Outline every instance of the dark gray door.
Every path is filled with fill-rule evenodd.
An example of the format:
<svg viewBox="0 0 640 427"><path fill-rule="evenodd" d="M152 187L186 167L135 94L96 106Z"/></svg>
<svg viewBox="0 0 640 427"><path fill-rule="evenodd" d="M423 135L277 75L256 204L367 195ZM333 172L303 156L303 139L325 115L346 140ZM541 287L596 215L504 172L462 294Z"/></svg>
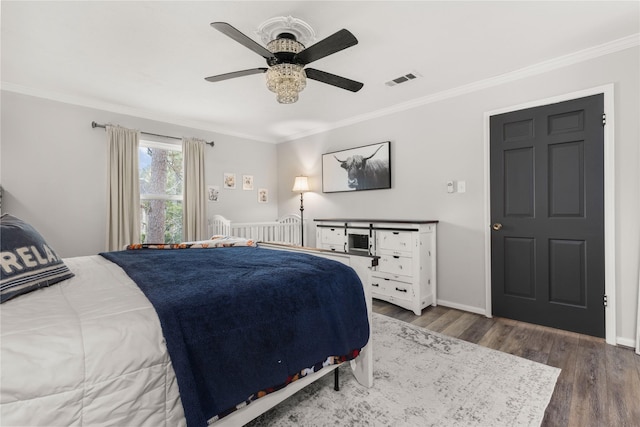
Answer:
<svg viewBox="0 0 640 427"><path fill-rule="evenodd" d="M604 292L604 169L603 94L565 102L492 116L490 124L490 158L492 237L491 242L492 294L492 315L603 337L605 332L603 296Z"/></svg>

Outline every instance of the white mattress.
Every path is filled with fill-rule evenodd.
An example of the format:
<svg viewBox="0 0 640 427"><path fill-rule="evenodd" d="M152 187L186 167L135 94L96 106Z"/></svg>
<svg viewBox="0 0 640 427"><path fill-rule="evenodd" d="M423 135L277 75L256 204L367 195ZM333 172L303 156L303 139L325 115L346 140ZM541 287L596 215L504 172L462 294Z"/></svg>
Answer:
<svg viewBox="0 0 640 427"><path fill-rule="evenodd" d="M144 426L186 426L174 372L167 351L158 318L150 302L120 267L97 255L65 259L65 263L76 274L74 278L11 300L0 306L0 419L3 426L75 426L79 425Z"/></svg>

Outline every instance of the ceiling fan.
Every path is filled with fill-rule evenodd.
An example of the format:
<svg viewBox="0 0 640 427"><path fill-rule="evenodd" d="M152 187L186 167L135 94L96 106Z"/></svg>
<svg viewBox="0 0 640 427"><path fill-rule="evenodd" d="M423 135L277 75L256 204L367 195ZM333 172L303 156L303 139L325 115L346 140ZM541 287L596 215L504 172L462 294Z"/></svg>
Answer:
<svg viewBox="0 0 640 427"><path fill-rule="evenodd" d="M353 34L347 30L343 29L307 48L297 40L295 35L291 32L283 32L279 34L264 47L253 40L226 22L212 22L211 26L266 59L268 67L255 68L222 74L205 78L208 82L215 82L255 74L266 73L267 87L277 95L277 102L285 104L297 102L299 92L303 90L306 85L307 78L354 92L358 91L363 87L362 83L312 68L303 68L308 64L357 44L357 40Z"/></svg>

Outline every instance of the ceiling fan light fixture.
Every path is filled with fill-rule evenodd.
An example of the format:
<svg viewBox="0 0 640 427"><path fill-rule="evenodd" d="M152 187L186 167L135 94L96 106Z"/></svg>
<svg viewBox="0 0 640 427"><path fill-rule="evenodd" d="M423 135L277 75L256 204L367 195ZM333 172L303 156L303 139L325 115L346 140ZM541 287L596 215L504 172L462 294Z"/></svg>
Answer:
<svg viewBox="0 0 640 427"><path fill-rule="evenodd" d="M306 86L306 74L302 65L286 63L272 65L266 72L267 88L277 94L277 101L282 104L289 104L294 103L299 99L299 94Z"/></svg>

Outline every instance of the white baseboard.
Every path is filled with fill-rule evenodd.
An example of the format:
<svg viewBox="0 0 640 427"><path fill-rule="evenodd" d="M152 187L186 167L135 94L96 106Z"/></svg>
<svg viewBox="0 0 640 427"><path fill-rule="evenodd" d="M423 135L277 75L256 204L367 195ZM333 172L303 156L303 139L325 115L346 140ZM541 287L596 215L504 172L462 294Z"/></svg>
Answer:
<svg viewBox="0 0 640 427"><path fill-rule="evenodd" d="M635 348L636 345L635 340L628 338L620 337L616 337L616 343L617 345L621 345L626 347Z"/></svg>
<svg viewBox="0 0 640 427"><path fill-rule="evenodd" d="M477 314L489 317L491 317L486 315L486 310L483 308L475 307L456 303L444 300L438 299L436 304L448 307Z"/></svg>

